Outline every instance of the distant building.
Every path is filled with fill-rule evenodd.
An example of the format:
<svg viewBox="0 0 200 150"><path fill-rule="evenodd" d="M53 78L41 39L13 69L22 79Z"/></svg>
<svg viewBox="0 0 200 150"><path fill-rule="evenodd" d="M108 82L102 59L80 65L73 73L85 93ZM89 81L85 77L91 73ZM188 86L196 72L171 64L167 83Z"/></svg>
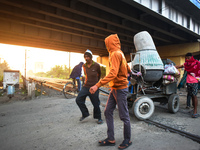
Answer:
<svg viewBox="0 0 200 150"><path fill-rule="evenodd" d="M35 70L34 71L35 73L40 72L44 72L44 62L35 62Z"/></svg>

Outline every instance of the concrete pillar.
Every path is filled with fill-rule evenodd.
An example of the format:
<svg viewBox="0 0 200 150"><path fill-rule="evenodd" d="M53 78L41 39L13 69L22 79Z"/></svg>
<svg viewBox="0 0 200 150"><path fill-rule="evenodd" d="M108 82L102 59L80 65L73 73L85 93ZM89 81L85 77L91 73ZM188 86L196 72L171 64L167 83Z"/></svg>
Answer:
<svg viewBox="0 0 200 150"><path fill-rule="evenodd" d="M36 98L35 97L35 83L33 82L29 83L28 84L27 89L28 93L28 97L30 97L32 99Z"/></svg>
<svg viewBox="0 0 200 150"><path fill-rule="evenodd" d="M35 82L32 82L31 87L31 98L34 99L35 97Z"/></svg>
<svg viewBox="0 0 200 150"><path fill-rule="evenodd" d="M31 87L31 83L28 83L27 89L28 93L28 97L31 97L32 93Z"/></svg>
<svg viewBox="0 0 200 150"><path fill-rule="evenodd" d="M99 57L97 58L97 62L106 66L106 76L109 72L109 57L107 56L102 56L104 57ZM125 55L127 62L130 62L131 58L130 59L130 55L126 54L128 55Z"/></svg>
<svg viewBox="0 0 200 150"><path fill-rule="evenodd" d="M109 57L107 56L102 56L104 57L99 57L97 58L97 62L106 66L106 76L109 72Z"/></svg>

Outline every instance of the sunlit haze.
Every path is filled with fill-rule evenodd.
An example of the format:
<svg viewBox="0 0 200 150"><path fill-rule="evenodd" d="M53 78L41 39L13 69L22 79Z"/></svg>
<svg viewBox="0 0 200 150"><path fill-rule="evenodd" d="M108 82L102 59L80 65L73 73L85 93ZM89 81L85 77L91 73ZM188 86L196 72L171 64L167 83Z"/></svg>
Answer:
<svg viewBox="0 0 200 150"><path fill-rule="evenodd" d="M13 70L20 70L21 73L24 74L25 66L25 51L27 51L26 68L27 71L32 70L35 74L37 71L35 65L39 63L39 64L43 64L43 71L46 72L48 71L56 65L65 65L69 68L69 62L71 68L72 68L80 62L82 61L85 62L83 55L84 54L76 53L72 53L60 51L44 49L29 47L17 46L13 45L1 44L0 42L0 63L1 63L5 60L9 65L9 67ZM96 55L92 57L95 62L98 56L97 57ZM70 62L69 61L69 54L70 56Z"/></svg>

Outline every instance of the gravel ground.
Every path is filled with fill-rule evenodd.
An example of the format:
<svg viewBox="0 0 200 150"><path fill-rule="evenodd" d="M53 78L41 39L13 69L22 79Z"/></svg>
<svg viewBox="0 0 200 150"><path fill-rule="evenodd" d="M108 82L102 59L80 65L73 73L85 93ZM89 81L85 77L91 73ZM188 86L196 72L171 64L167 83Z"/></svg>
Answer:
<svg viewBox="0 0 200 150"><path fill-rule="evenodd" d="M79 119L81 114L79 109L75 102L75 99L65 99L63 95L57 95L54 97L47 97L31 100L14 100L7 103L1 103L0 108L0 150L85 150L83 149L92 150L103 150L101 149L112 150L117 149L118 145L123 141L123 125L118 116L118 110L116 109L114 113L116 146L108 147L102 147L98 146L98 140L103 140L106 136L106 123L99 125L96 122L92 117L92 113L93 108L88 98L86 104L90 112L90 116L80 123ZM138 120L132 115L130 115L132 132L132 140L133 144L127 149L144 150L200 150L200 144L182 136L159 128ZM186 94L184 90L178 92L180 96L180 110L178 113L174 114L169 113L165 106L160 107L156 107L155 111L151 119L165 124L200 136L199 123L200 125L200 118L194 119L190 117L190 110L185 109ZM102 95L100 96L101 102L101 107L103 119L105 121L103 113L107 97L108 96ZM200 110L200 105L197 109Z"/></svg>

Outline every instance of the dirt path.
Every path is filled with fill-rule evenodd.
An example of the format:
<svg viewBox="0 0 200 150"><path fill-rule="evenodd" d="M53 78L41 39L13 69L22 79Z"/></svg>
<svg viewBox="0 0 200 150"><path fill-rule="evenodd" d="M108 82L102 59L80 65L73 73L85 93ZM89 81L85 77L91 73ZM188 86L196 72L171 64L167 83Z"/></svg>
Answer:
<svg viewBox="0 0 200 150"><path fill-rule="evenodd" d="M80 111L75 103L75 99L65 99L63 95L56 97L51 97L42 99L38 99L26 101L19 101L3 104L0 105L0 150L74 150L104 150L102 149L111 150L117 149L118 145L122 142L123 136L123 125L118 116L118 111L114 111L115 121L115 130L116 146L112 147L102 147L98 146L98 140L104 139L106 136L106 131L107 127L105 122L101 125L98 125L92 117L92 110L93 108L89 100L86 103L90 112L90 116L82 122L78 122L81 115ZM139 121L131 115L132 140L133 142L129 149L142 150L200 150L200 144L177 134L175 134L145 123L143 121ZM200 118L196 119L190 118L189 114L179 112L176 114L170 114L166 109L156 108L155 112L151 119L159 121L167 124L200 135L199 125L200 123ZM185 96L180 96L182 102L181 105L181 111L188 111L184 109L185 100ZM106 96L101 96L101 101L104 105L106 102ZM103 119L105 121L103 114L104 108L102 105L101 107Z"/></svg>

